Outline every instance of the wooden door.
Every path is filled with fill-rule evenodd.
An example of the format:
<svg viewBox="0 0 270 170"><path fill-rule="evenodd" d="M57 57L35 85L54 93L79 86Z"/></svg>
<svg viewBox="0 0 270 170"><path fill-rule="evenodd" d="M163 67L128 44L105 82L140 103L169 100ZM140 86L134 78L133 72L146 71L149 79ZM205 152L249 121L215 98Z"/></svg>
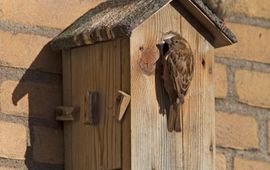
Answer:
<svg viewBox="0 0 270 170"><path fill-rule="evenodd" d="M107 42L94 45L77 48L65 52L63 57L64 77L64 98L70 98L70 100L63 103L80 107L80 114L75 116L75 120L71 123L65 123L65 168L68 170L96 170L121 169L122 165L122 152L126 148L121 145L126 142L123 140L121 134L122 130L121 125L125 126L125 121L121 123L117 120L116 113L116 97L118 90L124 90L128 92L129 88L126 84L125 74L129 72L127 69L125 73L121 70L126 68L121 65L121 55L126 53L119 47L124 40L114 40L116 41ZM96 125L85 124L85 120L84 115L88 106L85 102L85 96L90 92L94 92L98 93L99 99L98 105L99 123ZM71 81L67 82L69 78Z"/></svg>

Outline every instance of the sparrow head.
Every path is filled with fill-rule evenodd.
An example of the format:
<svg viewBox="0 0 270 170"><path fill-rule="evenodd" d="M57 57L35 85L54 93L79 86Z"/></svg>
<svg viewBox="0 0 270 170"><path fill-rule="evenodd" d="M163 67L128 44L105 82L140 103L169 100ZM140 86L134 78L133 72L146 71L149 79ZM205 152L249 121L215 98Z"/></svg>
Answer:
<svg viewBox="0 0 270 170"><path fill-rule="evenodd" d="M175 36L171 38L171 40L167 42L169 45L169 47L175 50L185 50L183 51L190 49L190 45L189 44L183 37L179 35L175 35Z"/></svg>

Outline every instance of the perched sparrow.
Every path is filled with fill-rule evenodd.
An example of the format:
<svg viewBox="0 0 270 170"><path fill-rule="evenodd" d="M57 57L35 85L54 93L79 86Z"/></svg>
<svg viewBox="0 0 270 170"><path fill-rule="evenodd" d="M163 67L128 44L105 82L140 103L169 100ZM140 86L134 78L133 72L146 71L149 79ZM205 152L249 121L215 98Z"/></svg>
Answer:
<svg viewBox="0 0 270 170"><path fill-rule="evenodd" d="M202 0L209 8L212 12L216 14L217 16L223 20L224 20L225 16L226 17L228 10L230 7L233 1L234 0Z"/></svg>
<svg viewBox="0 0 270 170"><path fill-rule="evenodd" d="M169 97L170 102L170 106L168 115L168 129L170 132L174 130L180 133L181 129L181 120L179 116L183 114L183 110L181 106L184 102L184 98L190 85L193 76L194 66L194 59L191 48L189 43L180 35L175 32L173 37L165 41L168 46L168 50L165 55L163 61L163 76L164 86L165 90Z"/></svg>

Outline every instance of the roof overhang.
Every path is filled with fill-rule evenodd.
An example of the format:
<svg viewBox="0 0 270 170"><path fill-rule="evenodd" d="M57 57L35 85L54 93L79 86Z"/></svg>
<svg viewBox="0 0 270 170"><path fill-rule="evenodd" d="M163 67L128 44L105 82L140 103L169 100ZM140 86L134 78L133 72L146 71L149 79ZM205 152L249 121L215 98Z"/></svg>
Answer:
<svg viewBox="0 0 270 170"><path fill-rule="evenodd" d="M52 40L51 44L52 48L58 50L72 48L80 46L94 44L98 42L113 40L117 38L130 37L133 30L142 23L161 9L170 2L177 3L183 7L196 21L200 23L205 30L211 34L212 38L211 44L215 47L220 47L230 45L237 42L236 36L224 25L223 21L214 14L205 6L201 0L126 0L111 0L105 2L90 10ZM110 23L110 18L108 14L115 18L112 19L114 23ZM119 21L116 19L121 18Z"/></svg>

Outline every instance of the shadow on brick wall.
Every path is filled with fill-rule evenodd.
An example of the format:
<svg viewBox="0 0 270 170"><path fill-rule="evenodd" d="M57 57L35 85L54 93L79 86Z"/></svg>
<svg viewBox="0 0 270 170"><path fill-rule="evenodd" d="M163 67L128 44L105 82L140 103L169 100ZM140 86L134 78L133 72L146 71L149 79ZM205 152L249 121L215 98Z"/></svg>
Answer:
<svg viewBox="0 0 270 170"><path fill-rule="evenodd" d="M61 66L61 53L50 50L50 45L46 44L35 59L31 65L24 73L12 94L12 100L13 104L20 108L21 107L28 120L26 121L29 129L27 147L25 155L25 164L29 170L40 170L63 169L63 141L62 124L55 121L55 115L54 111L57 106L61 105L61 72L60 74Z"/></svg>

